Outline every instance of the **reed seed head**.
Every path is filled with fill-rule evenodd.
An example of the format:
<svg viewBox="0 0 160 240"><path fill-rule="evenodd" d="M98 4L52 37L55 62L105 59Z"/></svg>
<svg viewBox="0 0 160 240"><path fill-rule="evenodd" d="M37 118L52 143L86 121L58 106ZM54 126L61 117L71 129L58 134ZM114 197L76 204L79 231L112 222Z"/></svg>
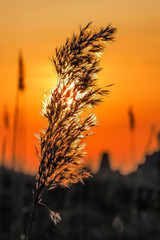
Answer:
<svg viewBox="0 0 160 240"><path fill-rule="evenodd" d="M48 128L40 134L40 146L37 152L40 162L39 170L37 176L37 191L41 192L52 189L58 186L66 187L70 187L70 185L79 181L83 182L82 178L88 178L90 174L83 164L83 160L86 153L84 149L85 146L84 139L93 133L89 130L93 127L97 125L96 117L93 113L85 117L82 117L84 110L95 107L109 92L108 88L103 89L98 87L97 82L97 73L102 69L99 67L101 54L104 52L105 43L113 40L116 29L111 27L111 25L96 32L91 27L91 22L85 27L80 29L79 35L73 35L72 39L67 38L65 44L58 49L56 48L55 56L52 60L58 76L57 84L55 89L50 90L49 96L45 95L43 105L42 113L48 121ZM60 216L50 210L51 219L56 223L60 221Z"/></svg>

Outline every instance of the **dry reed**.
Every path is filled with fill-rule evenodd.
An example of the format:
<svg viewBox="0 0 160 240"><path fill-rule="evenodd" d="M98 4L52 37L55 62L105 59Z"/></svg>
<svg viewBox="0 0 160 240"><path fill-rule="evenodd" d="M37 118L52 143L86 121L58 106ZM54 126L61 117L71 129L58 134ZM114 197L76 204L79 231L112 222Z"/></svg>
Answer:
<svg viewBox="0 0 160 240"><path fill-rule="evenodd" d="M70 187L70 185L79 181L83 182L83 178L88 178L91 174L84 168L83 161L85 155L84 146L85 148L84 139L93 133L89 129L97 125L95 114L91 114L85 117L82 117L82 113L88 108L93 108L102 101L103 97L109 93L108 88L103 89L98 87L96 74L102 69L99 66L101 56L104 51L105 43L113 40L116 29L110 25L105 28L101 28L97 33L91 27L91 22L85 27L80 29L79 35L73 35L71 39L67 38L65 44L58 49L56 48L55 56L52 60L58 76L56 88L51 90L49 96L45 95L42 113L48 121L48 125L47 129L42 131L39 137L40 139L40 144L39 149L36 148L37 155L40 161L40 165L36 179L36 190L34 194L35 198L34 199L32 212L29 226L27 239L28 239L31 231L33 217L36 205L41 204L47 208L54 223L57 224L61 219L59 214L52 211L42 202L41 196L43 192L56 188L57 186Z"/></svg>

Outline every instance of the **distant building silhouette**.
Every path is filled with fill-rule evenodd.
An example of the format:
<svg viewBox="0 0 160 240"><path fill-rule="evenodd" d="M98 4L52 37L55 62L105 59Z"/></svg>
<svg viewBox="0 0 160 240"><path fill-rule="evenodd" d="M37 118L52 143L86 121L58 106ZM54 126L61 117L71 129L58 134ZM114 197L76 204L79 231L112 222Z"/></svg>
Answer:
<svg viewBox="0 0 160 240"><path fill-rule="evenodd" d="M106 171L112 172L111 171L109 159L109 157L108 153L104 152L106 153L103 153L101 161L100 170L103 171L105 170Z"/></svg>
<svg viewBox="0 0 160 240"><path fill-rule="evenodd" d="M100 177L103 179L105 179L109 177L109 176L112 172L110 165L109 156L110 155L106 152L102 153L102 156L100 162L100 166L98 171L96 175L102 176Z"/></svg>

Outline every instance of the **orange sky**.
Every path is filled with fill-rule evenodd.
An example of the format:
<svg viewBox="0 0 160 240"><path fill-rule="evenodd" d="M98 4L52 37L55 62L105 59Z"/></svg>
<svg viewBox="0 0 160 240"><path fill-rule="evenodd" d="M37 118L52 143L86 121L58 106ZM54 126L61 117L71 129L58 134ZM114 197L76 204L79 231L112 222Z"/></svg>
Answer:
<svg viewBox="0 0 160 240"><path fill-rule="evenodd" d="M110 152L112 169L121 169L124 173L136 168L138 162L143 162L142 156L146 146L151 127L154 123L156 127L154 138L149 150L154 150L156 147L156 131L160 130L160 112L159 112L160 100L160 0L133 0L135 1L105 0L83 0L79 1L67 0L48 0L44 1L40 0L16 0L12 1L7 0L0 3L0 27L1 31L0 44L0 77L1 81L0 94L0 109L3 110L3 105L7 103L10 115L10 126L7 150L7 161L10 165L11 154L13 115L18 73L18 51L22 48L25 65L26 78L25 105L25 109L27 125L27 162L25 168L29 172L33 172L37 169L38 163L34 146L37 140L33 135L37 132L44 126L45 122L39 112L42 108L42 103L43 93L51 88L55 87L56 81L56 74L49 59L54 53L55 46L60 46L64 42L66 37L70 36L73 32L77 33L80 25L84 26L91 20L95 28L106 26L110 23L118 29L115 42L106 47L105 53L102 59L101 65L103 69L99 76L101 87L115 82L117 84L111 87L111 95L106 98L103 104L97 108L96 113L101 127L95 129L95 135L89 138L87 148L88 154L87 159L95 162L94 167L98 166L98 161L101 151L106 150ZM129 121L127 113L130 105L132 105L136 117L135 138L135 161L133 162L131 158L130 142ZM1 111L0 118L0 128L1 132L0 143L0 153L2 149L2 139L5 134L3 123L3 111ZM24 163L18 162L19 165L24 167ZM24 104L24 100L20 102Z"/></svg>

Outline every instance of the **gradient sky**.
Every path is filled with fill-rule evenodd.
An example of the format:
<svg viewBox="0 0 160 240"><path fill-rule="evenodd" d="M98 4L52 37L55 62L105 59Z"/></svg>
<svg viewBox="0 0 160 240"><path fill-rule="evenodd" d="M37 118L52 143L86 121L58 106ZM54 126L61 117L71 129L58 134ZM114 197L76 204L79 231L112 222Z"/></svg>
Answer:
<svg viewBox="0 0 160 240"><path fill-rule="evenodd" d="M125 173L136 168L137 164L143 161L143 157L152 124L155 124L156 128L149 150L152 151L156 149L156 133L160 128L160 41L160 0L136 0L132 1L124 0L98 0L83 0L79 1L67 0L61 0L57 1L53 0L26 0L6 0L0 2L0 28L1 32L0 43L0 77L1 81L0 94L0 107L1 111L0 118L0 128L1 132L0 143L0 153L2 149L2 140L5 134L8 135L7 156L7 163L10 165L13 128L13 115L18 75L18 53L21 48L23 55L25 66L25 75L26 89L24 99L20 99L25 113L27 124L27 147L26 152L27 162L25 163L19 160L18 165L24 168L29 172L34 172L37 168L38 164L38 160L35 154L35 145L38 141L33 135L47 124L39 112L42 108L43 93L56 86L56 74L49 59L54 55L54 50L56 46L60 46L73 32L78 33L79 26L84 26L91 20L96 29L102 26L106 26L111 23L115 27L117 27L116 41L106 46L106 50L101 62L103 69L99 76L100 87L113 83L117 83L110 88L111 94L107 97L102 105L97 108L96 112L100 127L95 129L95 135L89 138L87 142L87 161L92 163L94 170L98 165L98 160L102 151L107 151L110 153L111 165L113 169L119 169ZM136 120L135 131L135 161L132 160L131 153L129 124L128 109L132 105ZM3 108L4 104L8 104L8 109L10 116L10 128L7 133L4 131L3 116Z"/></svg>

